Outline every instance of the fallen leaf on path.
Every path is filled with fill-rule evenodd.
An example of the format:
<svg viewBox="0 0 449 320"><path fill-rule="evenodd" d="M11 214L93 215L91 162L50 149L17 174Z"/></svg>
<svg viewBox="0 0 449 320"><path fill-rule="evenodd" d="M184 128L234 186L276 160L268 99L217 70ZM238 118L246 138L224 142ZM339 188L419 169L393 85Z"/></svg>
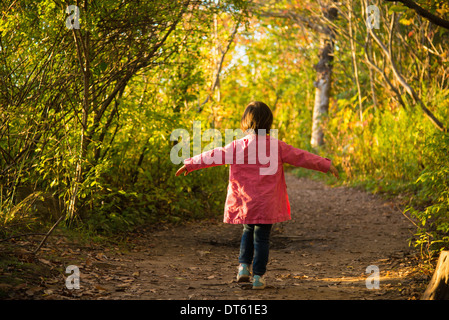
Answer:
<svg viewBox="0 0 449 320"><path fill-rule="evenodd" d="M98 253L97 255L96 253L96 258L99 260L106 260L108 259L104 253Z"/></svg>
<svg viewBox="0 0 449 320"><path fill-rule="evenodd" d="M107 289L99 285L96 285L95 288L96 289L100 291L107 291Z"/></svg>
<svg viewBox="0 0 449 320"><path fill-rule="evenodd" d="M12 287L12 285L4 283L0 283L0 290L3 290L8 289Z"/></svg>
<svg viewBox="0 0 449 320"><path fill-rule="evenodd" d="M203 257L204 256L211 253L210 251L197 251L198 254Z"/></svg>
<svg viewBox="0 0 449 320"><path fill-rule="evenodd" d="M23 284L20 284L14 287L15 290L25 289L27 286L27 284L25 283L21 283Z"/></svg>
<svg viewBox="0 0 449 320"><path fill-rule="evenodd" d="M51 289L45 289L44 292L44 294L49 295L53 294L53 290Z"/></svg>
<svg viewBox="0 0 449 320"><path fill-rule="evenodd" d="M39 287L35 287L28 289L25 293L30 296L31 296L42 290L44 288L37 286Z"/></svg>
<svg viewBox="0 0 449 320"><path fill-rule="evenodd" d="M53 266L51 262L50 261L43 258L41 258L37 259L42 263L45 264L49 266Z"/></svg>

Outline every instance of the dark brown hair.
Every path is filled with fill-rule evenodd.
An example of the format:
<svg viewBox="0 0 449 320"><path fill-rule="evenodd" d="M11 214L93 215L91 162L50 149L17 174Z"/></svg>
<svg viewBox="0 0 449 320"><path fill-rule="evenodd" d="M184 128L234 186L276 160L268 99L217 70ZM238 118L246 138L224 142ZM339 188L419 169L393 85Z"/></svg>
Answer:
<svg viewBox="0 0 449 320"><path fill-rule="evenodd" d="M253 130L256 135L259 129L265 129L266 134L269 134L273 120L273 115L269 107L265 103L257 101L253 101L247 105L242 117L241 122L241 127L242 131Z"/></svg>

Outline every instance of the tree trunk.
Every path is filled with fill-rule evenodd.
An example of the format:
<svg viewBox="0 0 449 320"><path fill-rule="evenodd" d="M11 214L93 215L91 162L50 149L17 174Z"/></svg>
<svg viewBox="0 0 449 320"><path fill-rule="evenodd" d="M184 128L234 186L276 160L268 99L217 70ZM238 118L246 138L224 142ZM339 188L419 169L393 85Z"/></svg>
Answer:
<svg viewBox="0 0 449 320"><path fill-rule="evenodd" d="M330 30L329 33L321 34L320 39L321 48L319 62L314 66L317 73L317 81L314 82L315 90L315 100L313 114L312 132L311 139L311 146L314 148L324 145L324 135L322 127L322 117L328 113L329 105L329 101L331 86L332 65L333 55L333 44L331 32Z"/></svg>
<svg viewBox="0 0 449 320"><path fill-rule="evenodd" d="M330 86L331 76L330 72L329 72L319 78L318 80L314 82L315 90L315 100L313 114L312 133L311 140L311 144L313 148L314 148L324 145L324 135L322 127L322 117L327 114L329 106L329 102Z"/></svg>
<svg viewBox="0 0 449 320"><path fill-rule="evenodd" d="M449 251L441 251L433 276L430 282L421 299L424 300L449 300Z"/></svg>
<svg viewBox="0 0 449 320"><path fill-rule="evenodd" d="M83 78L83 93L82 112L80 134L80 147L73 182L71 198L69 202L68 211L68 215L70 219L74 218L77 206L77 200L79 188L82 182L82 178L84 173L85 161L87 154L88 141L86 129L87 130L90 105L90 92L91 94L90 85L90 54L89 56L90 44L89 40L90 38L89 31L85 31L84 38L80 30L77 35L76 29L72 29L75 43L77 50L78 58ZM85 1L84 8L85 12L87 12L87 1Z"/></svg>
<svg viewBox="0 0 449 320"><path fill-rule="evenodd" d="M359 106L359 113L360 121L363 121L363 116L362 97L361 88L358 73L358 68L355 45L353 27L353 6L352 1L353 0L349 1L349 13L348 11L349 28L350 40L351 54L353 66L354 81L356 85L357 89L358 98Z"/></svg>

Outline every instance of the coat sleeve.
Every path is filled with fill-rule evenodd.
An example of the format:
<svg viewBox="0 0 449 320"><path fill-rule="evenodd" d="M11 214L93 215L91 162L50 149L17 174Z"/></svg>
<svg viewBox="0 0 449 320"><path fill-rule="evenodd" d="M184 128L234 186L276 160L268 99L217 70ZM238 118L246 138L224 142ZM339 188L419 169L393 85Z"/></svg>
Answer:
<svg viewBox="0 0 449 320"><path fill-rule="evenodd" d="M184 164L186 168L188 173L197 170L227 164L231 164L233 157L234 141L224 147L219 147L202 153L192 157L184 160Z"/></svg>
<svg viewBox="0 0 449 320"><path fill-rule="evenodd" d="M279 141L281 157L283 163L287 163L298 167L302 167L308 169L319 171L326 173L330 170L331 160L327 158L324 158L304 150L299 149L287 144L283 141Z"/></svg>

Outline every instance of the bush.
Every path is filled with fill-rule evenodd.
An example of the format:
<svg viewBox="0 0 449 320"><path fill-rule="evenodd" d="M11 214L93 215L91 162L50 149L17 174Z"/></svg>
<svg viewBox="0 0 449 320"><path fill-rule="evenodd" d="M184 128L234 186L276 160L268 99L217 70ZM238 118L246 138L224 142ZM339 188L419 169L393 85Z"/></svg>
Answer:
<svg viewBox="0 0 449 320"><path fill-rule="evenodd" d="M420 247L422 252L430 255L434 251L439 251L449 248L449 166L448 162L449 148L449 134L437 132L428 138L424 148L424 153L425 157L424 162L425 168L421 173L415 183L418 189L418 191L412 203L407 209L410 213L418 222L415 245Z"/></svg>

